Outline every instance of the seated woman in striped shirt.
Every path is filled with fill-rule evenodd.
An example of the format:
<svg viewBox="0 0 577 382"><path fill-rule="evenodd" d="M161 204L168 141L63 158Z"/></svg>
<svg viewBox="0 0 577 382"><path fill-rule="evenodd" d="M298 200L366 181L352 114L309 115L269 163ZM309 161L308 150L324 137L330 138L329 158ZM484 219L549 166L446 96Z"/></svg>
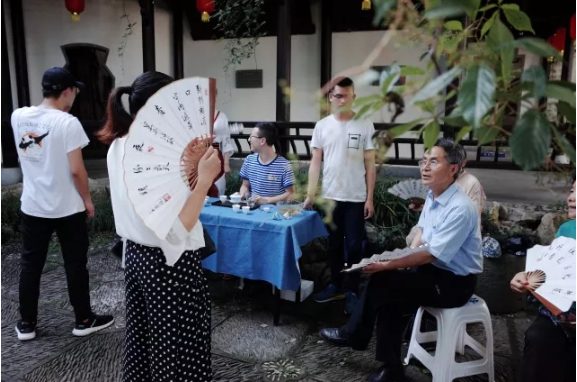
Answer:
<svg viewBox="0 0 577 382"><path fill-rule="evenodd" d="M274 147L277 141L277 131L276 126L272 123L258 123L248 139L252 153L246 157L239 175L243 181L240 191L241 195L246 198L253 197L259 205L268 204L272 204L281 201L288 200L294 192L295 179L293 169L290 161L279 155L275 152Z"/></svg>

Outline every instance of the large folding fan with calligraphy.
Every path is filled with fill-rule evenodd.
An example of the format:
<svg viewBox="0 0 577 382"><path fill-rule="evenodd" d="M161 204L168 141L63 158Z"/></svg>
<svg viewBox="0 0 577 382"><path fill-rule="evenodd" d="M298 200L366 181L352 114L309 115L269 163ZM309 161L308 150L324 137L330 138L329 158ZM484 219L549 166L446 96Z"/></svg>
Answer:
<svg viewBox="0 0 577 382"><path fill-rule="evenodd" d="M396 184L392 187L388 189L388 192L402 199L419 204L424 204L428 192L428 188L421 183L423 182L419 179L407 179L409 180L402 181Z"/></svg>
<svg viewBox="0 0 577 382"><path fill-rule="evenodd" d="M538 245L528 250L526 260L526 271L530 289L532 294L546 307L552 312L557 315L564 312L567 312L575 301L576 285L576 240L565 237L559 237L549 246L544 246Z"/></svg>
<svg viewBox="0 0 577 382"><path fill-rule="evenodd" d="M181 210L191 190L196 186L198 163L211 144L199 144L197 138L212 136L213 131L216 79L194 77L176 81L164 87L152 96L138 113L130 128L125 145L125 153L123 164L128 195L137 213L148 227L161 239L165 238Z"/></svg>

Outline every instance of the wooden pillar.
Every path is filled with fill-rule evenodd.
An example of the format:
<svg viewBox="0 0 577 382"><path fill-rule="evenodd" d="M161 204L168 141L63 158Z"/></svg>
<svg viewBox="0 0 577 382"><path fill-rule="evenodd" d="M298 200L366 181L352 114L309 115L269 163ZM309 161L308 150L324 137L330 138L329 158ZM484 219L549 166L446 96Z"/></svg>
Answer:
<svg viewBox="0 0 577 382"><path fill-rule="evenodd" d="M172 30L173 38L173 63L174 79L180 79L184 78L184 64L183 53L184 49L183 44L183 14L184 14L182 2L178 0L173 2L173 26Z"/></svg>
<svg viewBox="0 0 577 382"><path fill-rule="evenodd" d="M143 72L153 71L156 69L155 64L155 37L154 14L154 0L139 0L139 3L141 10L142 38L143 54Z"/></svg>
<svg viewBox="0 0 577 382"><path fill-rule="evenodd" d="M276 121L281 122L290 122L290 98L285 100L285 90L284 86L290 88L291 84L291 0L279 0L278 15L277 48L277 67L276 106ZM286 155L289 147L288 140L281 138L279 143L282 156ZM279 136L285 136L289 134L289 129L285 128L279 128Z"/></svg>
<svg viewBox="0 0 577 382"><path fill-rule="evenodd" d="M17 92L18 96L18 107L30 106L30 90L28 74L27 60L26 51L25 32L22 2L21 0L16 0L14 1L10 1L10 12L12 29L14 52L15 67Z"/></svg>
<svg viewBox="0 0 577 382"><path fill-rule="evenodd" d="M18 167L18 157L13 132L11 125L11 115L14 109L13 105L11 83L11 74L9 64L6 31L6 27L4 11L4 6L0 5L2 8L2 12L1 50L1 80L3 84L2 89L1 122L1 129L2 167Z"/></svg>
<svg viewBox="0 0 577 382"><path fill-rule="evenodd" d="M321 9L321 37L320 80L320 87L324 86L332 77L332 30L330 10L330 0L322 0ZM330 114L330 109L323 110L321 105L321 118ZM325 97L328 103L328 94Z"/></svg>

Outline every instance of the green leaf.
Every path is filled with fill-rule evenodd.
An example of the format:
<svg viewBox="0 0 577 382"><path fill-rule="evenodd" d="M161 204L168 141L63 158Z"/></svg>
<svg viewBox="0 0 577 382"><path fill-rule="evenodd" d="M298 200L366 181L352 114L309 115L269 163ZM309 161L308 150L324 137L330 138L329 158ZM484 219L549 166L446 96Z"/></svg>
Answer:
<svg viewBox="0 0 577 382"><path fill-rule="evenodd" d="M544 161L551 145L551 126L545 114L535 109L531 109L524 113L514 126L512 135L509 140L509 143L514 161L525 170L530 170L540 166Z"/></svg>
<svg viewBox="0 0 577 382"><path fill-rule="evenodd" d="M425 13L425 17L429 19L441 19L453 17L460 16L464 14L472 15L477 11L478 7L478 0L440 0L436 5L432 7Z"/></svg>
<svg viewBox="0 0 577 382"><path fill-rule="evenodd" d="M422 69L418 67L414 66L401 66L401 70L400 72L401 76L409 76L424 75L425 71Z"/></svg>
<svg viewBox="0 0 577 382"><path fill-rule="evenodd" d="M397 6L397 0L373 0L373 6L375 10L375 15L373 21L373 25L379 25L387 16L390 10Z"/></svg>
<svg viewBox="0 0 577 382"><path fill-rule="evenodd" d="M536 34L531 25L531 22L528 16L523 12L519 10L503 9L505 16L508 21L516 30L521 31L527 31Z"/></svg>
<svg viewBox="0 0 577 382"><path fill-rule="evenodd" d="M439 40L439 47L448 53L453 53L457 51L460 42L464 39L466 33L460 33L449 32L442 34Z"/></svg>
<svg viewBox="0 0 577 382"><path fill-rule="evenodd" d="M499 19L495 19L494 24L489 33L486 40L488 45L493 51L499 55L500 61L501 76L505 85L508 86L511 79L511 74L514 56L514 49L513 45L514 41L514 37L510 31Z"/></svg>
<svg viewBox="0 0 577 382"><path fill-rule="evenodd" d="M438 137L440 133L441 128L439 124L435 119L428 124L426 126L424 130L424 136L423 136L425 148L427 150L433 147L436 142Z"/></svg>
<svg viewBox="0 0 577 382"><path fill-rule="evenodd" d="M398 137L410 131L422 121L422 119L418 119L401 125L396 126L388 130L389 133L394 137Z"/></svg>
<svg viewBox="0 0 577 382"><path fill-rule="evenodd" d="M355 99L353 106L353 107L357 107L362 106L366 104L375 102L381 99L383 97L380 95L369 95L371 96L360 97Z"/></svg>
<svg viewBox="0 0 577 382"><path fill-rule="evenodd" d="M484 12L493 8L495 8L498 6L495 4L490 4L488 5L487 5L479 9L480 12Z"/></svg>
<svg viewBox="0 0 577 382"><path fill-rule="evenodd" d="M503 4L499 7L505 10L514 10L518 11L520 10L519 5L511 3L506 3L508 4Z"/></svg>
<svg viewBox="0 0 577 382"><path fill-rule="evenodd" d="M413 102L420 102L432 97L436 95L447 87L461 72L463 68L456 66L450 70L430 81L413 97Z"/></svg>
<svg viewBox="0 0 577 382"><path fill-rule="evenodd" d="M496 128L489 127L485 125L481 125L476 131L476 134L475 134L478 141L478 146L482 146L495 141L499 135L500 131Z"/></svg>
<svg viewBox="0 0 577 382"><path fill-rule="evenodd" d="M444 23L444 28L448 30L455 31L462 31L463 29L463 27L461 21L456 20L452 20Z"/></svg>
<svg viewBox="0 0 577 382"><path fill-rule="evenodd" d="M428 56L429 52L430 51L425 51L427 52L422 53L419 58L419 61L421 61Z"/></svg>
<svg viewBox="0 0 577 382"><path fill-rule="evenodd" d="M567 155L572 163L577 163L575 162L576 158L576 153L575 149L567 139L567 138L558 131L556 127L552 127L554 133L555 139L558 145L563 151L565 155Z"/></svg>
<svg viewBox="0 0 577 382"><path fill-rule="evenodd" d="M576 83L573 82L560 80L555 80L557 81L551 81L550 83L555 85L558 86L563 87L573 92L575 92L577 88Z"/></svg>
<svg viewBox="0 0 577 382"><path fill-rule="evenodd" d="M448 117L444 117L443 120L447 125L455 127L464 127L469 125L469 123L461 116L450 116Z"/></svg>
<svg viewBox="0 0 577 382"><path fill-rule="evenodd" d="M557 99L561 101L565 102L572 107L576 108L576 95L575 90L571 90L570 88L563 85L558 82L551 82L546 85L545 95L549 98Z"/></svg>
<svg viewBox="0 0 577 382"><path fill-rule="evenodd" d="M472 131L472 127L470 126L465 126L460 129L455 138L455 142L457 143L461 141L464 137Z"/></svg>
<svg viewBox="0 0 577 382"><path fill-rule="evenodd" d="M522 72L521 82L529 85L529 88L532 96L538 99L542 97L545 93L547 82L547 76L542 66L538 65L534 65Z"/></svg>
<svg viewBox="0 0 577 382"><path fill-rule="evenodd" d="M496 86L496 75L492 68L483 63L479 65L471 67L467 72L458 95L458 104L463 113L463 118L469 122L474 129L478 128L484 115L494 106L494 97Z"/></svg>
<svg viewBox="0 0 577 382"><path fill-rule="evenodd" d="M560 58L559 52L552 46L544 40L539 38L527 37L515 41L514 46L517 47L522 48L528 51L541 57L549 57Z"/></svg>
<svg viewBox="0 0 577 382"><path fill-rule="evenodd" d="M353 119L356 120L364 118L365 116L370 110L373 105L371 104L367 104L363 106L360 109L355 115Z"/></svg>
<svg viewBox="0 0 577 382"><path fill-rule="evenodd" d="M576 109L575 107L571 107L568 103L564 102L559 102L557 105L557 109L558 113L562 114L566 118L569 123L575 124L577 123L576 118Z"/></svg>
<svg viewBox="0 0 577 382"><path fill-rule="evenodd" d="M481 30L481 38L490 30L499 14L499 12L498 10L493 13L493 14L483 25L482 29Z"/></svg>
<svg viewBox="0 0 577 382"><path fill-rule="evenodd" d="M425 111L430 114L434 115L437 103L432 99L427 99L427 100L414 103L414 105Z"/></svg>
<svg viewBox="0 0 577 382"><path fill-rule="evenodd" d="M401 73L401 68L397 63L387 67L381 73L380 79L380 83L381 91L383 95L387 94L396 84L400 77Z"/></svg>

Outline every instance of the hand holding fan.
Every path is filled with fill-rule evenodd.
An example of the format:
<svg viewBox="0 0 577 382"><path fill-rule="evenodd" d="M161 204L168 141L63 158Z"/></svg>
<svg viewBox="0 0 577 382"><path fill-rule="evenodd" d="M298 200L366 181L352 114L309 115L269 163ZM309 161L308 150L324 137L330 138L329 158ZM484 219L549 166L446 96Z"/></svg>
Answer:
<svg viewBox="0 0 577 382"><path fill-rule="evenodd" d="M126 185L129 197L137 213L148 227L160 238L164 239L173 225L189 195L198 180L198 163L211 145L214 119L215 80L204 78L190 78L170 83L152 96L138 113L130 128L125 145L125 156L123 162Z"/></svg>
<svg viewBox="0 0 577 382"><path fill-rule="evenodd" d="M569 310L575 301L576 285L576 259L575 255L576 247L576 240L565 237L559 237L549 246L542 246L538 245L532 248L527 251L526 268L526 274L530 292L548 309L554 314L558 315Z"/></svg>
<svg viewBox="0 0 577 382"><path fill-rule="evenodd" d="M404 200L408 200L418 206L424 204L427 196L428 191L427 187L423 185L421 181L416 179L409 179L396 184L392 187L388 189L388 192L395 195L400 198Z"/></svg>

